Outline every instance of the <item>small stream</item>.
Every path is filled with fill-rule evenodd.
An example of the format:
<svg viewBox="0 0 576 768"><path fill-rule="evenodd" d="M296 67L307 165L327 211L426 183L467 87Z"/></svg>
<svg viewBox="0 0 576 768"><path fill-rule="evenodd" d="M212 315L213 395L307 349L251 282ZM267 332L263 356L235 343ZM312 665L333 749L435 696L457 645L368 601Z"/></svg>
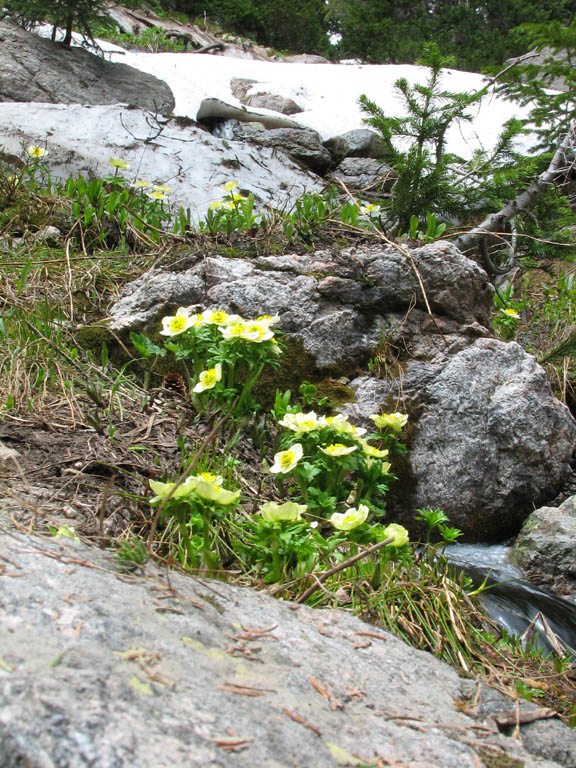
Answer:
<svg viewBox="0 0 576 768"><path fill-rule="evenodd" d="M567 648L576 658L576 602L560 598L540 590L525 580L520 569L510 562L511 547L501 545L457 544L447 547L445 555L449 561L468 575L477 588L487 576L490 587L480 597L485 613L511 634L522 636L538 613L543 614L551 629ZM544 649L551 650L542 621L538 619L534 624L535 634L535 642Z"/></svg>

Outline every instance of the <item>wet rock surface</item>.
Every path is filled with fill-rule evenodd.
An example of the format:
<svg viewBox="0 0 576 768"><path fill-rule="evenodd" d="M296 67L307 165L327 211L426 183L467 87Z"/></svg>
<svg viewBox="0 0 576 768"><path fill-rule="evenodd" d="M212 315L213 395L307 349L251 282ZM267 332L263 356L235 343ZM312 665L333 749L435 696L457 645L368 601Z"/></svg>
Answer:
<svg viewBox="0 0 576 768"><path fill-rule="evenodd" d="M113 766L273 766L283 767L352 765L377 760L414 767L475 768L488 756L516 766L552 768L559 763L532 757L517 740L503 737L492 723L482 725L463 711L464 683L452 668L346 613L297 607L252 590L161 571L149 563L139 575L120 573L110 555L73 541L0 534L0 604L4 618L0 627L0 752L6 766L79 767L87 764Z"/></svg>

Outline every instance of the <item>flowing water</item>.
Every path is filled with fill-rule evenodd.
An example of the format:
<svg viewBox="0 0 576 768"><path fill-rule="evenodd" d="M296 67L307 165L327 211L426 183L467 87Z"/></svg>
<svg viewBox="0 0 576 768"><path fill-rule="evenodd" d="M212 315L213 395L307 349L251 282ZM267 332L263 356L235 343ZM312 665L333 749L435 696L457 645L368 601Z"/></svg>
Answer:
<svg viewBox="0 0 576 768"><path fill-rule="evenodd" d="M540 618L533 620L540 614L544 615L546 622L565 647L576 657L576 602L560 598L540 590L525 580L521 571L510 561L511 547L500 545L456 544L446 548L446 556L449 561L468 575L478 588L487 577L487 583L490 587L480 597L486 614L511 634L522 636L534 620L535 641L539 646L547 650L552 650L544 624Z"/></svg>

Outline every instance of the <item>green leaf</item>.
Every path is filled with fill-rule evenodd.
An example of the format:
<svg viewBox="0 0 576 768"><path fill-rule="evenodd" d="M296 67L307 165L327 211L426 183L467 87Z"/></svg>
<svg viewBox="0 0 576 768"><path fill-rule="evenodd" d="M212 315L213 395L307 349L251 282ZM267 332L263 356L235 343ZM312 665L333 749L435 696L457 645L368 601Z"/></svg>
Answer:
<svg viewBox="0 0 576 768"><path fill-rule="evenodd" d="M152 342L146 335L133 332L131 332L130 339L133 345L139 354L146 358L155 355L163 358L166 354L166 349L160 347Z"/></svg>

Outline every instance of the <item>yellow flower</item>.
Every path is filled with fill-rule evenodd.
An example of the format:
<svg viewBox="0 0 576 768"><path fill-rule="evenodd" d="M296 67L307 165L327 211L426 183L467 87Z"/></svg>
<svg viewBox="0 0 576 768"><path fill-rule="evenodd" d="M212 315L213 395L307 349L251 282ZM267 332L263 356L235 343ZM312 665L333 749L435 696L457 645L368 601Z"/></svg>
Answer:
<svg viewBox="0 0 576 768"><path fill-rule="evenodd" d="M388 474L391 468L391 463L389 462L382 462L381 472L382 476Z"/></svg>
<svg viewBox="0 0 576 768"><path fill-rule="evenodd" d="M342 513L333 513L329 520L336 529L344 531L350 531L362 524L366 521L369 513L369 509L367 505L359 504L357 509L353 507Z"/></svg>
<svg viewBox="0 0 576 768"><path fill-rule="evenodd" d="M296 443L286 450L275 454L274 458L274 462L270 470L273 473L278 473L282 474L291 472L297 465L303 455L303 445Z"/></svg>
<svg viewBox="0 0 576 768"><path fill-rule="evenodd" d="M516 311L510 308L501 308L500 311L504 314L512 318L517 320L520 319L520 314Z"/></svg>
<svg viewBox="0 0 576 768"><path fill-rule="evenodd" d="M374 414L369 417L375 424L379 428L389 428L396 432L400 432L406 424L408 420L408 415L397 412L395 413L378 415Z"/></svg>
<svg viewBox="0 0 576 768"><path fill-rule="evenodd" d="M238 183L234 181L230 181L225 183L223 187L225 192L232 192L238 187Z"/></svg>
<svg viewBox="0 0 576 768"><path fill-rule="evenodd" d="M321 451L327 455L334 457L339 457L347 455L357 450L357 446L347 446L343 444L339 443L335 443L329 445L325 447L320 447L320 451Z"/></svg>
<svg viewBox="0 0 576 768"><path fill-rule="evenodd" d="M222 365L218 362L213 368L202 371L199 375L199 383L193 388L193 392L200 393L213 388L222 378Z"/></svg>
<svg viewBox="0 0 576 768"><path fill-rule="evenodd" d="M286 413L284 417L278 423L288 429L300 434L318 430L325 426L326 420L322 417L318 417L314 411L306 413Z"/></svg>
<svg viewBox="0 0 576 768"><path fill-rule="evenodd" d="M210 203L208 207L212 210L216 210L222 207L222 202L220 201L212 201L214 202Z"/></svg>
<svg viewBox="0 0 576 768"><path fill-rule="evenodd" d="M230 491L224 488L219 483L210 482L201 476L194 477L194 491L205 500L212 501L220 505L225 506L237 503L240 496L240 490L234 491Z"/></svg>
<svg viewBox="0 0 576 768"><path fill-rule="evenodd" d="M409 538L408 531L401 525L392 523L386 527L383 534L384 538L394 537L394 541L388 546L399 547L403 546L409 543Z"/></svg>
<svg viewBox="0 0 576 768"><path fill-rule="evenodd" d="M148 181L143 179L139 179L131 185L132 187L142 189L148 188L151 186L151 182Z"/></svg>
<svg viewBox="0 0 576 768"><path fill-rule="evenodd" d="M159 192L167 193L171 191L172 187L162 184L158 184L160 185L154 185L154 189Z"/></svg>
<svg viewBox="0 0 576 768"><path fill-rule="evenodd" d="M201 317L201 315L194 315L190 316L187 308L180 307L174 316L167 316L162 319L162 324L163 328L160 332L161 335L172 336L178 335L193 326L199 324L196 319Z"/></svg>
<svg viewBox="0 0 576 768"><path fill-rule="evenodd" d="M271 501L264 504L258 511L266 522L296 521L301 519L301 515L307 511L307 506L298 504L294 502L287 502L280 504Z"/></svg>
<svg viewBox="0 0 576 768"><path fill-rule="evenodd" d="M239 201L244 200L247 198L245 196L239 193L232 193L232 195L231 196L233 201Z"/></svg>
<svg viewBox="0 0 576 768"><path fill-rule="evenodd" d="M27 148L28 154L32 157L42 157L46 154L46 150L40 146L32 145Z"/></svg>
<svg viewBox="0 0 576 768"><path fill-rule="evenodd" d="M126 162L119 158L116 158L112 157L110 158L109 159L109 164L113 167L120 169L126 169L130 168L130 164Z"/></svg>
<svg viewBox="0 0 576 768"><path fill-rule="evenodd" d="M146 193L147 197L154 200L165 200L166 196L164 192L155 189L151 191Z"/></svg>

